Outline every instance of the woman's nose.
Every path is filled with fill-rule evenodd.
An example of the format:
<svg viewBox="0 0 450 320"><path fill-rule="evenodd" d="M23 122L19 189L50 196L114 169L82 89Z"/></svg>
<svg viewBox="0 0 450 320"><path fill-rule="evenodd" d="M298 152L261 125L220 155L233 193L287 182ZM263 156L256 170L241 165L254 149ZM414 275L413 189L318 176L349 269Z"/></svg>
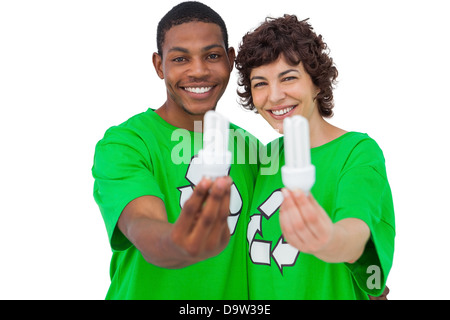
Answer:
<svg viewBox="0 0 450 320"><path fill-rule="evenodd" d="M286 96L285 92L284 91L280 85L276 84L273 84L269 86L269 96L268 98L270 102L272 105L276 105L280 103Z"/></svg>

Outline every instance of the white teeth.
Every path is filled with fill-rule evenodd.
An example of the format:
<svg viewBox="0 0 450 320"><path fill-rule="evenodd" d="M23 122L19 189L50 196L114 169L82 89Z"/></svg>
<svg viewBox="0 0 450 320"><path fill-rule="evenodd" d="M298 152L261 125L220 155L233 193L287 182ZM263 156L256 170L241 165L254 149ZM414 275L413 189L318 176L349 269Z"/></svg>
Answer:
<svg viewBox="0 0 450 320"><path fill-rule="evenodd" d="M287 108L279 110L271 110L272 113L278 116L279 116L283 115L291 111L294 107L291 107Z"/></svg>
<svg viewBox="0 0 450 320"><path fill-rule="evenodd" d="M211 87L185 87L184 89L189 92L200 94L205 93L211 90L213 88Z"/></svg>

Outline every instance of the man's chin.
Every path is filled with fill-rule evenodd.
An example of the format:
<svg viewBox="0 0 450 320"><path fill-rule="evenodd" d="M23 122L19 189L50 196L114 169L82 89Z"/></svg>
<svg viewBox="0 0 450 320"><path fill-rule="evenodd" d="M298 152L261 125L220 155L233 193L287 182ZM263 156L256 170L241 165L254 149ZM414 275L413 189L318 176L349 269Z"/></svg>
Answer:
<svg viewBox="0 0 450 320"><path fill-rule="evenodd" d="M211 110L215 110L216 106L215 104L212 106L203 106L205 107L199 106L188 106L182 105L182 108L184 112L192 116L203 116L206 112Z"/></svg>

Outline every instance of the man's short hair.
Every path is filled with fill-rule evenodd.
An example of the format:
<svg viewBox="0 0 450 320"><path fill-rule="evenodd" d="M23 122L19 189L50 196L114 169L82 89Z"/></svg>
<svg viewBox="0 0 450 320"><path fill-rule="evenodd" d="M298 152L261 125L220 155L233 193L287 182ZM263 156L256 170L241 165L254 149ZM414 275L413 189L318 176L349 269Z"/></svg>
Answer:
<svg viewBox="0 0 450 320"><path fill-rule="evenodd" d="M158 54L162 57L162 48L165 38L165 33L174 26L190 22L201 22L217 24L221 30L226 50L228 50L228 35L225 23L219 14L205 4L195 1L187 1L179 4L172 8L160 21L157 28L157 46Z"/></svg>

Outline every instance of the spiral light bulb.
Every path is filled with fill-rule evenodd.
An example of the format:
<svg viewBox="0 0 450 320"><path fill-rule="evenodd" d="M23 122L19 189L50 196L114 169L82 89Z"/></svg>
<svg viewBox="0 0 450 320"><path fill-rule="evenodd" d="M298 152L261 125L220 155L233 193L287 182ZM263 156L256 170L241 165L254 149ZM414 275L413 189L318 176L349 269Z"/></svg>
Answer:
<svg viewBox="0 0 450 320"><path fill-rule="evenodd" d="M282 177L284 185L291 190L299 189L308 194L315 182L315 168L311 163L309 125L307 119L298 115L291 117L285 118L283 122L284 142L285 166L282 167Z"/></svg>
<svg viewBox="0 0 450 320"><path fill-rule="evenodd" d="M231 153L228 149L229 133L229 124L228 120L216 112L211 110L206 113L204 117L203 142L203 148L199 153L199 157L203 167L203 176L207 177L213 180L218 177L227 175L228 173L231 162Z"/></svg>

